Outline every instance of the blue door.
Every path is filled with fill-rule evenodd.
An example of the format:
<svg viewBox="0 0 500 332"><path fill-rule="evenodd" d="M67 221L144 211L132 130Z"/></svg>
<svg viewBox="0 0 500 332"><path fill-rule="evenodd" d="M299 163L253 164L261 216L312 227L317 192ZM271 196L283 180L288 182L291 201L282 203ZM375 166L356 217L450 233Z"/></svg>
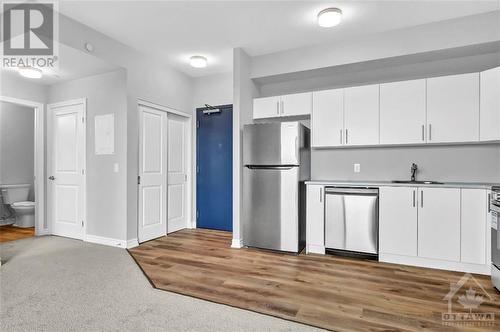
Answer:
<svg viewBox="0 0 500 332"><path fill-rule="evenodd" d="M232 105L217 106L220 112L208 113L206 108L197 108L197 189L196 193L197 211L197 227L217 230L232 231Z"/></svg>

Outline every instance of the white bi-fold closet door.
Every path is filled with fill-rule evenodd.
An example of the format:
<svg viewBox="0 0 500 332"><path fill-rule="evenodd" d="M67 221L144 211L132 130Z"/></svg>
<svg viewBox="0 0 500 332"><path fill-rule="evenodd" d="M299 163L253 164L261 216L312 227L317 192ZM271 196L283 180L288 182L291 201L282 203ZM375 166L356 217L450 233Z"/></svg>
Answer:
<svg viewBox="0 0 500 332"><path fill-rule="evenodd" d="M183 117L173 115L162 110L140 105L139 110L139 135L140 139L139 148L139 194L138 241L142 242L157 238L186 227L187 223L187 165L186 161L187 155L187 122Z"/></svg>
<svg viewBox="0 0 500 332"><path fill-rule="evenodd" d="M142 242L166 235L167 219L167 171L166 167L167 163L167 113L160 110L158 110L140 105L139 114L140 145L139 152L139 210L138 241Z"/></svg>
<svg viewBox="0 0 500 332"><path fill-rule="evenodd" d="M52 234L79 239L84 239L85 199L85 111L86 105L85 100L81 99L48 105L47 132L47 217L52 228Z"/></svg>
<svg viewBox="0 0 500 332"><path fill-rule="evenodd" d="M188 190L187 186L188 172L187 168L188 146L188 121L183 117L169 113L168 116L168 216L167 233L171 233L187 227L187 216L188 206L187 198Z"/></svg>

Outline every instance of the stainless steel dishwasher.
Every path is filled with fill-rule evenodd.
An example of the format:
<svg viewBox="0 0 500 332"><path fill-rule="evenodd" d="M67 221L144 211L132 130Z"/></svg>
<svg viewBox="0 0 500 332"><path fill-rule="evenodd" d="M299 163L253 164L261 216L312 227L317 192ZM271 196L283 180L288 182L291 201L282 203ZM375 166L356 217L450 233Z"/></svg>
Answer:
<svg viewBox="0 0 500 332"><path fill-rule="evenodd" d="M378 198L379 192L378 188L365 188L325 187L325 248L332 253L373 258L378 258Z"/></svg>

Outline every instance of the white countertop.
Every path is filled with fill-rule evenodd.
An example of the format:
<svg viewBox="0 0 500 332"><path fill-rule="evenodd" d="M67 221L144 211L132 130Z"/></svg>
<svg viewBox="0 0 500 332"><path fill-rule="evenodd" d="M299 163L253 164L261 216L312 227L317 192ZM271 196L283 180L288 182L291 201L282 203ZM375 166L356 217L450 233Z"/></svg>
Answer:
<svg viewBox="0 0 500 332"><path fill-rule="evenodd" d="M357 181L335 180L312 180L304 182L308 185L311 184L315 185L336 186L368 187L378 187L382 186L401 187L437 187L460 188L490 189L493 186L500 186L500 184L492 183L484 183L462 182L445 182L442 184L427 184L405 183L394 183L390 181Z"/></svg>

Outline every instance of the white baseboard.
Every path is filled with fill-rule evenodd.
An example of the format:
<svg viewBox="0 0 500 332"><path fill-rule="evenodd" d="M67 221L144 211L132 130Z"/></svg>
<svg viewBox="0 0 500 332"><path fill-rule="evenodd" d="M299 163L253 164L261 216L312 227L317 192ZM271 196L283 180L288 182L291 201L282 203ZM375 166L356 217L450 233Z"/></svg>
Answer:
<svg viewBox="0 0 500 332"><path fill-rule="evenodd" d="M95 243L98 244L115 247L123 248L127 248L128 243L124 240L114 239L115 238L110 238L87 234L85 238L85 242Z"/></svg>
<svg viewBox="0 0 500 332"><path fill-rule="evenodd" d="M407 256L403 256L391 254L379 253L379 261L383 262L414 266L421 267L454 271L469 273L473 273L487 275L491 275L491 266L488 264L476 264L457 262L448 261L418 257Z"/></svg>
<svg viewBox="0 0 500 332"><path fill-rule="evenodd" d="M231 248L235 248L239 249L243 247L243 243L242 239L237 239L233 238L232 241Z"/></svg>
<svg viewBox="0 0 500 332"><path fill-rule="evenodd" d="M325 254L325 246L309 244L310 245L306 245L306 253L323 254Z"/></svg>
<svg viewBox="0 0 500 332"><path fill-rule="evenodd" d="M126 248L129 249L139 246L138 239L136 238L137 239L132 239L127 241Z"/></svg>

